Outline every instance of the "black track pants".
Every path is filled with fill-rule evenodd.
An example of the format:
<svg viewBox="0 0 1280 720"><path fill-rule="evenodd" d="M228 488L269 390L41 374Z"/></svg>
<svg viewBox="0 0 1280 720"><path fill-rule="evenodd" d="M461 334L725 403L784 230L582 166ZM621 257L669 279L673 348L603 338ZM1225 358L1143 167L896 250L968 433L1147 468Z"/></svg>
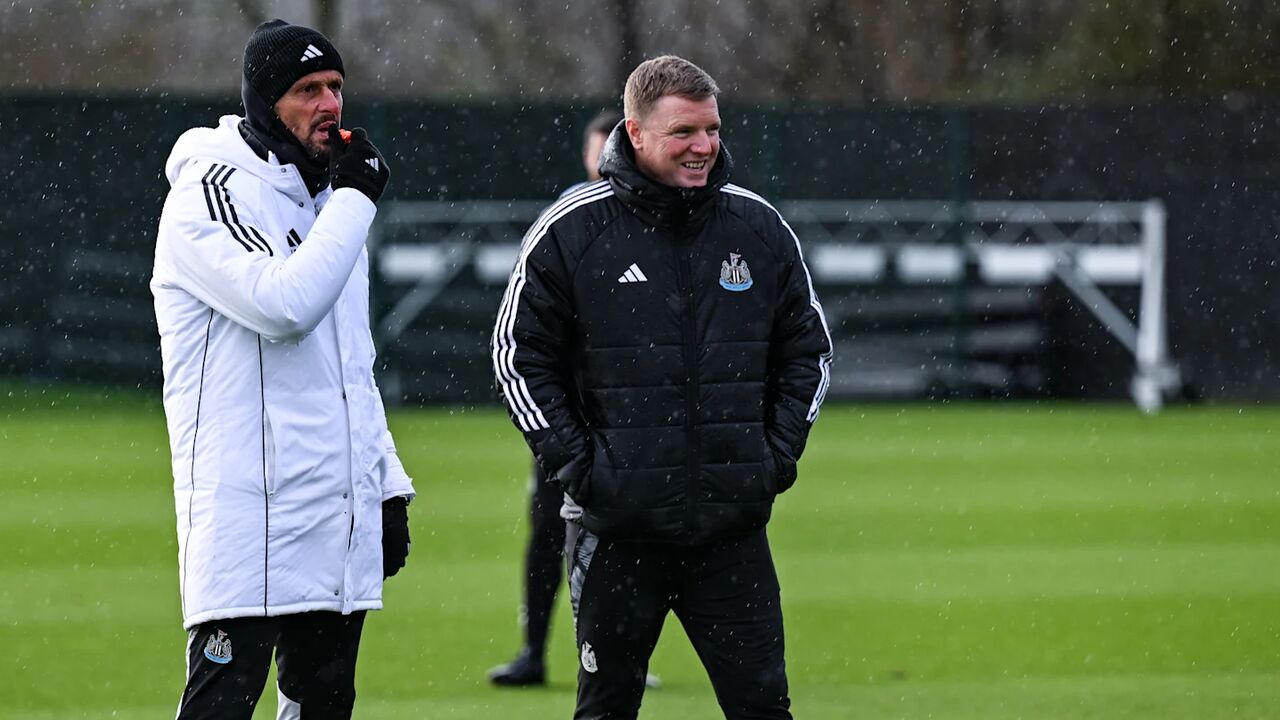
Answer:
<svg viewBox="0 0 1280 720"><path fill-rule="evenodd" d="M315 612L267 618L240 618L205 622L189 631L187 654L188 679L177 716L178 720L250 720L263 690L274 650L276 658L281 719L318 720L349 720L355 698L354 678L358 648L365 612L348 615L331 612Z"/></svg>
<svg viewBox="0 0 1280 720"><path fill-rule="evenodd" d="M791 720L784 656L783 624L777 579L765 532L693 547L611 542L584 531L578 533L573 547L570 586L575 615L580 665L576 720L632 719L638 716L649 660L669 610L675 613L707 671L725 717L734 720L758 719Z"/></svg>
<svg viewBox="0 0 1280 720"><path fill-rule="evenodd" d="M523 617L526 645L537 659L543 658L556 594L563 576L561 563L565 545L565 522L560 516L560 509L563 503L563 493L559 485L548 482L542 472L535 468L531 489L530 506L531 520L525 567L526 572Z"/></svg>

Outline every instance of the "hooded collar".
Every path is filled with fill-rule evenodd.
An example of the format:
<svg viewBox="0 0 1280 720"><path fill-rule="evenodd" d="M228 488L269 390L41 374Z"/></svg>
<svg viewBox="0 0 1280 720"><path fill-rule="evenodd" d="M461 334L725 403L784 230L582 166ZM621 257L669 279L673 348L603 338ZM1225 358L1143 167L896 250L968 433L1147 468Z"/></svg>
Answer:
<svg viewBox="0 0 1280 720"><path fill-rule="evenodd" d="M602 177L606 178L621 201L649 224L667 229L701 224L709 215L718 192L728 181L733 165L732 159L725 145L721 143L717 159L710 172L706 186L691 188L677 188L660 183L643 174L636 163L634 149L627 135L624 122L620 122L611 133L602 152L601 169Z"/></svg>
<svg viewBox="0 0 1280 720"><path fill-rule="evenodd" d="M295 202L304 202L309 199L309 192L298 173L293 171L295 166L284 164L274 154L264 161L245 140L240 131L245 121L240 117L233 115L222 116L216 128L200 127L187 130L175 143L165 166L166 177L171 184L176 183L180 175L190 162L201 159L210 159L216 162L232 165L245 173L255 176ZM323 190L316 198L317 205L324 196Z"/></svg>
<svg viewBox="0 0 1280 720"><path fill-rule="evenodd" d="M269 153L274 153L282 164L291 164L297 167L308 190L313 197L330 184L328 162L313 159L296 137L281 121L274 110L246 80L242 80L242 99L247 115L239 127L239 132L246 142L261 159L266 160Z"/></svg>

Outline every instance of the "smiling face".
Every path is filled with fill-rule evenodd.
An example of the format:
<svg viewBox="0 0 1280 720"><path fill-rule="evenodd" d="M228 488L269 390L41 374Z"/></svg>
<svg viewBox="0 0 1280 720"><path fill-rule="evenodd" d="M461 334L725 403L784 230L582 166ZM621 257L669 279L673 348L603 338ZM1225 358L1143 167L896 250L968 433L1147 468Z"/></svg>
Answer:
<svg viewBox="0 0 1280 720"><path fill-rule="evenodd" d="M342 103L343 74L335 70L324 70L308 74L297 80L281 97L274 106L275 111L282 122L294 135L313 158L323 159L328 157L328 129L330 125L341 123Z"/></svg>
<svg viewBox="0 0 1280 720"><path fill-rule="evenodd" d="M697 101L674 95L665 95L654 104L642 118L626 118L626 130L636 153L636 160L640 170L651 179L670 187L688 188L705 186L720 149L719 129L721 124L717 102L714 96Z"/></svg>

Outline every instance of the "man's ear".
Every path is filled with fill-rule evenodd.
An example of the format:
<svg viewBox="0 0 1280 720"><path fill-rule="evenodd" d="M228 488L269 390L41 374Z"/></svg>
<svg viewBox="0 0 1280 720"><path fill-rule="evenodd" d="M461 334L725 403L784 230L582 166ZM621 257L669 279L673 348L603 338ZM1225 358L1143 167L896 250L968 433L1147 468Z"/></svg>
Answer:
<svg viewBox="0 0 1280 720"><path fill-rule="evenodd" d="M633 147L637 150L641 150L641 128L638 120L634 118L626 118L625 123L625 128L629 139Z"/></svg>

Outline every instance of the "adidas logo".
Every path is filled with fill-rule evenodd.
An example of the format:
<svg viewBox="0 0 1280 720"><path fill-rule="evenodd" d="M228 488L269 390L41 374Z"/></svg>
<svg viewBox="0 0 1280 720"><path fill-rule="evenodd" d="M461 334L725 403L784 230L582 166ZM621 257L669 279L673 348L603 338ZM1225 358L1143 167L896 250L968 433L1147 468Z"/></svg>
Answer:
<svg viewBox="0 0 1280 720"><path fill-rule="evenodd" d="M365 162L372 167L375 172L379 170L379 161L375 156L370 158L366 158Z"/></svg>
<svg viewBox="0 0 1280 720"><path fill-rule="evenodd" d="M300 62L304 62L311 59L317 58L323 55L323 53L313 45L310 43L300 59Z"/></svg>
<svg viewBox="0 0 1280 720"><path fill-rule="evenodd" d="M618 278L618 283L624 283L647 282L647 278L637 265L633 263L623 275Z"/></svg>

